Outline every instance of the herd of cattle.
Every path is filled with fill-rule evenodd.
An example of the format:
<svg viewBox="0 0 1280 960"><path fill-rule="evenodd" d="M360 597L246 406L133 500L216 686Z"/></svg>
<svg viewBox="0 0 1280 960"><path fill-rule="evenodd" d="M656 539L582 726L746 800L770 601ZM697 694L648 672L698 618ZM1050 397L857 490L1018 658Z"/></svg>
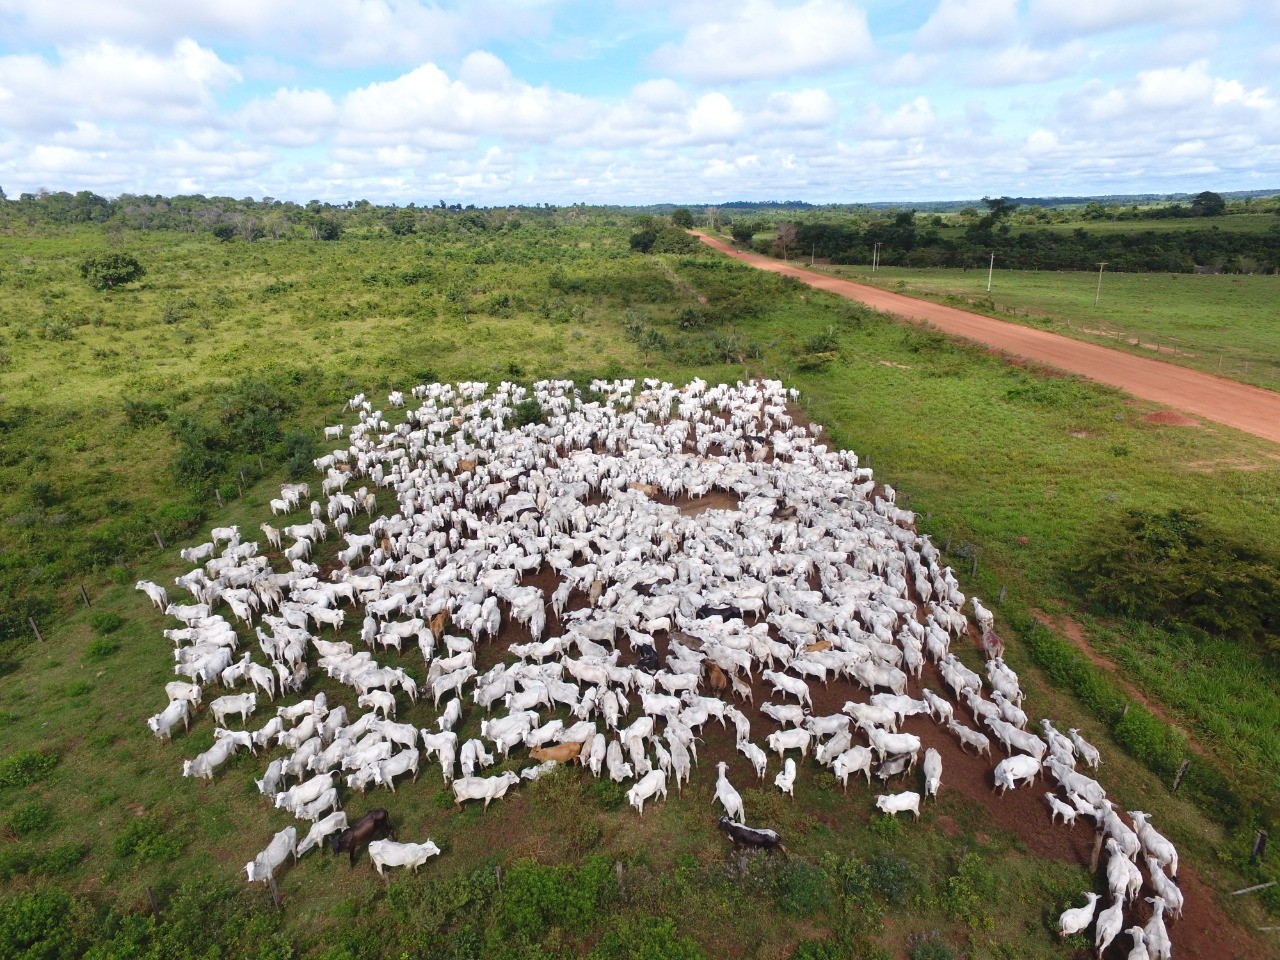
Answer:
<svg viewBox="0 0 1280 960"><path fill-rule="evenodd" d="M827 449L817 427L795 424L789 404L796 396L774 380L720 385L598 380L582 391L571 382L432 384L389 395L395 426L361 394L347 404L356 422L324 431L342 444L315 462L324 475L317 500L306 483L285 486L271 513L304 517L279 529L264 521L265 551L234 527L214 528L209 542L181 552L195 567L175 581L193 602L171 603L163 586L137 585L182 626L168 630L180 679L165 686L170 705L147 722L158 737L188 724L213 686L246 688L208 702L216 726L213 747L183 764L183 775L210 778L238 750L276 752L256 785L276 807L312 825L302 841L287 827L245 869L250 881L268 880L283 862L328 842L336 852L367 844L374 865L414 867L440 851L433 843L397 843L383 810L349 825L341 796L417 776L421 762L436 761L457 802L498 800L515 785L571 761L622 784L641 817L646 802L688 782L705 724L732 725L738 749L760 781L777 753L776 787L794 796L798 758L813 756L845 784L852 773L889 782L921 766L924 790L879 794L875 805L886 813L913 812L942 785L942 757L900 726L908 715L927 715L962 747L989 757L993 735L1008 754L992 771L1001 792L1049 772L1059 788L1044 795L1053 819L1093 818L1110 854L1106 874L1112 904L1096 918L1100 957L1147 882L1155 909L1146 927L1133 927L1134 955L1169 956L1163 913L1180 913L1176 852L1141 813L1129 825L1078 761L1097 769L1099 753L1073 729L1061 734L1047 719L1031 733L1017 676L997 654L990 610L969 599L989 657L983 677L950 651L951 641L970 632L963 593L940 553L853 452ZM719 824L740 845L781 847L777 833L747 826L744 805L721 761L715 795L725 812ZM261 703L316 688L316 670L350 691L358 717L317 690L249 728ZM812 692L835 678L862 689L835 714L815 715ZM758 712L776 727L757 744L747 712L758 679L774 693ZM431 728L396 721L397 708L429 695L438 714ZM1061 918L1063 934L1081 931L1094 919L1093 903ZM486 777L483 770L527 750L524 768ZM925 663L934 664L944 694L922 684ZM359 638L339 639L349 618L360 623Z"/></svg>

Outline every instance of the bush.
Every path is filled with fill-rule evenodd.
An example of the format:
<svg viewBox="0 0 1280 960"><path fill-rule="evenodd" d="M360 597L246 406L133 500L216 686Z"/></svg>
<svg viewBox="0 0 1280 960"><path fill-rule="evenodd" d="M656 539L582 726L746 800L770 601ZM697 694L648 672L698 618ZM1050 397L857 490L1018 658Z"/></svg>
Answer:
<svg viewBox="0 0 1280 960"><path fill-rule="evenodd" d="M581 933L594 923L600 910L616 893L616 883L612 867L607 857L590 857L580 868L545 866L526 860L518 861L504 874L502 894L496 912L496 926L505 935L523 936L533 941L540 940L553 925Z"/></svg>
<svg viewBox="0 0 1280 960"><path fill-rule="evenodd" d="M165 835L165 828L159 819L153 816L138 818L132 821L113 839L113 850L116 856L125 859L133 859L139 864L168 861L176 858L180 852L181 848L177 841Z"/></svg>
<svg viewBox="0 0 1280 960"><path fill-rule="evenodd" d="M531 397L522 401L515 406L510 426L517 429L522 427L546 422L546 413L535 398Z"/></svg>
<svg viewBox="0 0 1280 960"><path fill-rule="evenodd" d="M113 654L120 648L120 643L116 640L106 637L99 637L90 642L86 650L86 655L89 659L98 660L104 659Z"/></svg>
<svg viewBox="0 0 1280 960"><path fill-rule="evenodd" d="M14 753L0 762L0 787L21 787L33 784L40 780L58 764L57 755L27 750Z"/></svg>
<svg viewBox="0 0 1280 960"><path fill-rule="evenodd" d="M867 879L871 888L888 902L895 905L904 905L911 897L917 888L919 880L918 872L911 862L892 854L881 854L870 859L867 865Z"/></svg>
<svg viewBox="0 0 1280 960"><path fill-rule="evenodd" d="M915 935L908 939L908 955L911 960L957 960L959 953L956 948L952 946L937 932Z"/></svg>
<svg viewBox="0 0 1280 960"><path fill-rule="evenodd" d="M795 916L808 917L828 906L830 894L830 886L827 876L817 865L802 859L790 859L780 863L774 871L772 887L775 899L781 911Z"/></svg>
<svg viewBox="0 0 1280 960"><path fill-rule="evenodd" d="M69 896L60 890L43 889L30 893L20 894L0 902L0 955L11 960L59 960L78 956L77 938L70 922L73 905Z"/></svg>
<svg viewBox="0 0 1280 960"><path fill-rule="evenodd" d="M699 945L690 938L679 936L672 920L653 917L645 917L624 923L606 933L589 955L589 960L702 960L706 955Z"/></svg>
<svg viewBox="0 0 1280 960"><path fill-rule="evenodd" d="M1280 653L1280 558L1240 542L1227 532L1210 528L1193 513L1176 509L1161 511L1135 509L1125 512L1118 525L1110 518L1095 534L1095 545L1073 572L1078 585L1094 608L1157 623L1184 622L1207 632L1267 643L1272 652Z"/></svg>
<svg viewBox="0 0 1280 960"><path fill-rule="evenodd" d="M20 836L30 836L39 834L48 830L53 825L53 817L49 808L44 804L32 802L23 805L17 808L11 813L6 822L9 829Z"/></svg>
<svg viewBox="0 0 1280 960"><path fill-rule="evenodd" d="M994 919L988 909L994 902L997 891L996 876L981 856L971 851L962 858L954 875L947 880L942 895L943 905L951 916L966 923L972 929L991 930L994 926Z"/></svg>
<svg viewBox="0 0 1280 960"><path fill-rule="evenodd" d="M139 261L130 254L120 253L108 253L89 257L82 261L79 268L82 277L96 290L105 290L140 279L145 273L145 269Z"/></svg>
<svg viewBox="0 0 1280 960"><path fill-rule="evenodd" d="M91 613L88 618L89 625L96 631L103 634L114 632L123 624L123 618L117 613L113 611L101 611Z"/></svg>

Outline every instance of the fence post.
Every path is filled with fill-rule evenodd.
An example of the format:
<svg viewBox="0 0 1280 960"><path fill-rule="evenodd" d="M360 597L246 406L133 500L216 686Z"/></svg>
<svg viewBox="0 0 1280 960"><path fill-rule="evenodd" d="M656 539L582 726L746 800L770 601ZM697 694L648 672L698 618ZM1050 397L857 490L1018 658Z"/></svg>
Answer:
<svg viewBox="0 0 1280 960"><path fill-rule="evenodd" d="M1006 585L1002 584L1000 588L999 596L998 601L998 605L1002 606L1005 600L1006 592Z"/></svg>
<svg viewBox="0 0 1280 960"><path fill-rule="evenodd" d="M159 918L160 911L157 898L152 887L148 886L146 891L150 904L153 916Z"/></svg>
<svg viewBox="0 0 1280 960"><path fill-rule="evenodd" d="M971 571L971 576L976 576L978 565L978 552L975 547L972 558Z"/></svg>
<svg viewBox="0 0 1280 960"><path fill-rule="evenodd" d="M1175 776L1171 792L1176 792L1190 764L1190 759L1184 759L1179 768Z"/></svg>
<svg viewBox="0 0 1280 960"><path fill-rule="evenodd" d="M92 605L83 584L79 584L79 592L86 607L90 609Z"/></svg>
<svg viewBox="0 0 1280 960"><path fill-rule="evenodd" d="M165 545L160 535L157 531L153 529L153 535L158 545L161 550L165 549Z"/></svg>
<svg viewBox="0 0 1280 960"><path fill-rule="evenodd" d="M215 497L219 508L222 509L224 505L221 497L219 489L215 488Z"/></svg>
<svg viewBox="0 0 1280 960"><path fill-rule="evenodd" d="M28 622L32 629L36 638L39 642L43 643L43 637L33 617L28 617Z"/></svg>
<svg viewBox="0 0 1280 960"><path fill-rule="evenodd" d="M1268 837L1268 832L1264 829L1260 829L1256 835L1250 858L1251 864L1265 861L1266 849Z"/></svg>

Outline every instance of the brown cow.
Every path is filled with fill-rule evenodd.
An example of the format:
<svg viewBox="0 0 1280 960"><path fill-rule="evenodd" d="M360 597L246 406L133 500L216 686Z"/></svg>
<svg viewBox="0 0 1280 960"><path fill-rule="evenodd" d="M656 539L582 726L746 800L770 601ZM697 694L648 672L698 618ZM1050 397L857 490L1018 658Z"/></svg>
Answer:
<svg viewBox="0 0 1280 960"><path fill-rule="evenodd" d="M729 679L721 668L717 665L708 661L709 673L709 681L711 689L717 695L721 694L729 688Z"/></svg>
<svg viewBox="0 0 1280 960"><path fill-rule="evenodd" d="M531 748L529 754L531 758L540 761L554 761L567 764L575 760L582 763L581 752L583 744L572 742L555 744L551 746Z"/></svg>

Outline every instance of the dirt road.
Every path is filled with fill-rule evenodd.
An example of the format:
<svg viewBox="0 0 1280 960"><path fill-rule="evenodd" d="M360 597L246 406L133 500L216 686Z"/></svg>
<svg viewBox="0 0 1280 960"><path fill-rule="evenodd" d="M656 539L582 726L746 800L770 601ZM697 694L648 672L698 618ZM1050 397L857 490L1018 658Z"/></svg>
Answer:
<svg viewBox="0 0 1280 960"><path fill-rule="evenodd" d="M1280 394L1070 338L824 275L754 253L742 252L711 236L693 231L705 244L751 266L796 278L810 286L853 299L874 308L917 322L926 321L944 333L967 338L1004 352L1122 389L1134 396L1234 428L1280 444Z"/></svg>

